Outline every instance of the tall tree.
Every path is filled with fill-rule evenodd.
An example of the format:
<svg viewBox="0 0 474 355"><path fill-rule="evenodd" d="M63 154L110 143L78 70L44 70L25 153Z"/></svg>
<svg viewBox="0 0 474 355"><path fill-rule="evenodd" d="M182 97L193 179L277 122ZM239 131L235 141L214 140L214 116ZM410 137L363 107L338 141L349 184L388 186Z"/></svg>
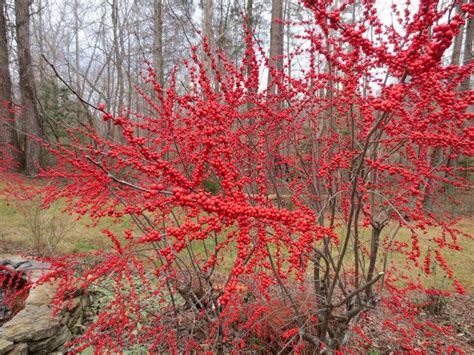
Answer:
<svg viewBox="0 0 474 355"><path fill-rule="evenodd" d="M250 33L253 33L254 29L253 7L253 0L247 0L246 7L246 24L247 28ZM251 74L252 68L250 63L247 63L246 68L246 74L248 78ZM250 102L247 106L248 110L249 109L253 106ZM251 88L252 91L255 88Z"/></svg>
<svg viewBox="0 0 474 355"><path fill-rule="evenodd" d="M202 18L203 35L205 36L208 42L211 49L214 48L213 18L214 7L213 4L213 0L202 0L203 13ZM204 52L204 65L206 70L209 74L209 78L211 82L217 91L218 85L216 81L215 77L212 73L211 64L211 59Z"/></svg>
<svg viewBox="0 0 474 355"><path fill-rule="evenodd" d="M463 36L463 32L462 28L459 34L455 37L454 41L453 50L451 57L451 64L454 65L459 65L461 53ZM456 14L461 14L461 6L463 2L464 1L459 1L456 5Z"/></svg>
<svg viewBox="0 0 474 355"><path fill-rule="evenodd" d="M470 65L473 59L473 55L472 50L473 52L474 29L474 23L472 17L467 20L466 25L466 31L464 41L463 65ZM470 90L471 85L470 80L471 76L469 74L461 86L461 91L466 91Z"/></svg>
<svg viewBox="0 0 474 355"><path fill-rule="evenodd" d="M247 26L250 32L251 31L253 30L254 17L253 19L253 0L247 0L246 5L246 10Z"/></svg>
<svg viewBox="0 0 474 355"><path fill-rule="evenodd" d="M119 113L122 108L123 110L124 86L123 59L124 59L123 50L123 41L122 30L120 25L118 0L112 0L112 12L113 42L115 64L117 72L117 83L118 87L117 98L117 109Z"/></svg>
<svg viewBox="0 0 474 355"><path fill-rule="evenodd" d="M213 0L203 0L203 28L204 34L207 38L210 44L212 44L213 40L213 26L212 28L213 22Z"/></svg>
<svg viewBox="0 0 474 355"><path fill-rule="evenodd" d="M30 0L15 0L15 6L16 28L20 83L20 90L22 106L21 116L24 123L24 128L26 132L25 149L25 173L29 176L34 176L37 174L40 161L40 145L36 139L41 133L39 113L36 104L36 89L35 87L30 44Z"/></svg>
<svg viewBox="0 0 474 355"><path fill-rule="evenodd" d="M270 66L268 76L268 88L271 93L277 93L277 86L272 84L274 77L272 74L272 68L280 72L283 68L283 60L284 38L284 30L283 25L281 22L283 18L283 0L272 0L271 18L270 39L270 47L269 62Z"/></svg>
<svg viewBox="0 0 474 355"><path fill-rule="evenodd" d="M15 119L12 108L13 97L12 96L12 85L9 67L9 56L7 34L7 29L5 11L5 0L0 0L0 149L5 150L0 152L0 154L6 154L10 157L0 157L1 160L10 159L18 160L18 156L16 148L18 148L18 143L16 131L14 129Z"/></svg>
<svg viewBox="0 0 474 355"><path fill-rule="evenodd" d="M154 0L154 42L153 46L154 68L157 74L158 83L163 86L164 80L163 48L163 32L162 9L162 0Z"/></svg>
<svg viewBox="0 0 474 355"><path fill-rule="evenodd" d="M283 19L283 0L272 0L271 16L270 37L268 76L267 87L269 94L274 95L279 94L278 87L274 81L277 74L282 72L283 68L284 35L284 29L281 22ZM268 163L271 168L269 172L273 180L275 179L277 175L283 171L282 162L281 158L277 155L282 152L278 152L278 154L273 153ZM275 141L280 133L277 129L273 137L269 136L267 138L267 150L271 145L271 141ZM275 103L275 108L279 111L282 107L282 102ZM278 191L274 191L277 193L279 206L281 203L280 196L278 195Z"/></svg>

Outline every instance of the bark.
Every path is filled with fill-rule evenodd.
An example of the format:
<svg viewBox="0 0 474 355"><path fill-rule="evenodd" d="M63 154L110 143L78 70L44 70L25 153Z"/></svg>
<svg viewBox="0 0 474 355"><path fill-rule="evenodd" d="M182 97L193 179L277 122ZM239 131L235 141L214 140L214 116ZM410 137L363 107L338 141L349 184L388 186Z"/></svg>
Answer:
<svg viewBox="0 0 474 355"><path fill-rule="evenodd" d="M43 5L41 0L39 0L37 4L39 11L38 10L37 31L37 40L39 48L39 52L41 56L43 54L45 53L44 46L45 36L44 31L43 10ZM39 75L40 82L45 82L46 79L44 70L40 66ZM35 32L35 22L33 27Z"/></svg>
<svg viewBox="0 0 474 355"><path fill-rule="evenodd" d="M213 42L213 26L212 28L213 20L213 0L203 0L203 28L204 34L207 38L208 41L212 48Z"/></svg>
<svg viewBox="0 0 474 355"><path fill-rule="evenodd" d="M451 64L456 66L459 65L462 46L463 32L463 27L461 27L460 32L456 37L455 36L453 50L451 58ZM461 6L463 2L461 1L460 0L456 6L456 14L461 14Z"/></svg>
<svg viewBox="0 0 474 355"><path fill-rule="evenodd" d="M282 23L280 22L283 18L283 0L272 0L271 17L270 38L269 61L269 66L267 86L268 94L273 95L277 94L278 90L278 86L273 82L275 78L275 73L271 73L274 71L277 73L283 71L284 29ZM283 171L284 167L280 158L274 155L269 162L271 179L275 180L278 174ZM277 137L267 137L267 151L276 138ZM281 103L277 103L274 108L279 111L282 107ZM280 198L278 198L279 206L281 203ZM275 192L278 196L279 194L275 188Z"/></svg>
<svg viewBox="0 0 474 355"><path fill-rule="evenodd" d="M462 48L464 32L464 25L460 29L460 33L456 36L454 40L453 51L451 57L451 65L458 66L460 63ZM461 7L464 1L459 1L456 5L455 11L457 15L462 15ZM452 167L456 160L450 158L448 153L447 161L446 163L447 167ZM445 174L445 178L449 176L447 172ZM450 186L446 187L449 191ZM450 153L453 151L450 149Z"/></svg>
<svg viewBox="0 0 474 355"><path fill-rule="evenodd" d="M271 72L272 68L280 72L283 68L283 62L284 40L284 30L283 26L280 22L283 18L283 0L272 0L271 20L270 37L270 50L269 59L270 69L268 75L268 80L267 87L272 94L277 94L277 86L272 84L274 77Z"/></svg>
<svg viewBox="0 0 474 355"><path fill-rule="evenodd" d="M80 76L80 48L79 31L80 27L79 14L79 5L78 0L75 0L74 5L74 34L75 54L74 52L75 57L76 85L76 89L78 93L81 93Z"/></svg>
<svg viewBox="0 0 474 355"><path fill-rule="evenodd" d="M247 0L246 7L246 24L247 28L250 33L253 33L254 28L253 5L253 0ZM250 78L251 72L251 68L250 64L246 64L246 76ZM247 108L245 109L250 110L255 105L250 102L248 102L246 106ZM250 92L253 92L254 90L253 88L249 88ZM251 122L253 123L253 119Z"/></svg>
<svg viewBox="0 0 474 355"><path fill-rule="evenodd" d="M13 104L12 85L9 67L9 57L6 20L4 11L5 9L5 0L0 0L0 160L7 159L13 159L15 162L20 163L19 159L18 148L19 146L16 131L14 128L15 124L15 118L13 112Z"/></svg>
<svg viewBox="0 0 474 355"><path fill-rule="evenodd" d="M39 115L36 103L36 90L34 80L33 67L30 44L30 0L15 0L16 33L17 37L20 85L20 90L22 105L21 116L24 123L24 128L26 133L25 148L25 173L29 176L34 176L38 173L40 160L41 149L37 139L41 134L40 122Z"/></svg>
<svg viewBox="0 0 474 355"><path fill-rule="evenodd" d="M202 17L203 25L203 34L207 39L211 51L215 48L213 28L213 0L202 0L203 12L203 19ZM211 64L211 60L206 53L204 53L203 62L210 81L216 92L219 90Z"/></svg>
<svg viewBox="0 0 474 355"><path fill-rule="evenodd" d="M380 245L380 235L383 228L379 223L372 225L372 230L370 251L369 264L367 275L367 283L369 283L374 279L376 262L378 261L378 253ZM368 301L370 302L374 301L373 296L373 285L366 287L366 293Z"/></svg>
<svg viewBox="0 0 474 355"><path fill-rule="evenodd" d="M472 63L473 55L472 51L474 35L474 19L471 17L466 24L466 32L464 42L464 48L463 65L469 65ZM468 75L464 82L460 87L461 91L466 91L470 90L471 85L470 80L471 75Z"/></svg>
<svg viewBox="0 0 474 355"><path fill-rule="evenodd" d="M253 0L247 0L246 7L247 26L249 31L252 32L253 30L253 25L254 21L253 14Z"/></svg>
<svg viewBox="0 0 474 355"><path fill-rule="evenodd" d="M286 39L285 37L286 43L285 42L286 49L286 53L287 57L289 57L291 52L291 40L292 38L291 33L291 29L290 25L285 27L286 31ZM285 21L291 21L291 0L286 0L285 3L284 13L284 17ZM287 75L291 78L292 72L292 67L291 62L288 63L287 71Z"/></svg>
<svg viewBox="0 0 474 355"><path fill-rule="evenodd" d="M162 87L164 83L164 74L163 51L163 32L162 9L162 0L154 0L154 54L154 65L157 76L157 80Z"/></svg>
<svg viewBox="0 0 474 355"><path fill-rule="evenodd" d="M116 107L117 111L116 110L117 115L123 107L124 89L124 84L123 61L123 54L121 50L121 38L119 25L118 2L117 0L113 0L112 5L112 16L113 36L114 50L115 64L117 72L117 83L118 87Z"/></svg>

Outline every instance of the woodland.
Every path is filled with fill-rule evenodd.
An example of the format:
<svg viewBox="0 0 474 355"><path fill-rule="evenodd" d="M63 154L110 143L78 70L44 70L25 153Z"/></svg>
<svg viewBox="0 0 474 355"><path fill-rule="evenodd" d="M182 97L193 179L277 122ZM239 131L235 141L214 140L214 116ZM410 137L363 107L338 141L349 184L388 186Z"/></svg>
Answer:
<svg viewBox="0 0 474 355"><path fill-rule="evenodd" d="M473 274L474 270L473 170L474 154L473 28L474 2L463 0L0 0L0 259L16 254L51 266L48 273L27 285L28 290L54 281L57 286L50 311L56 315L75 294L87 295L90 307L62 351L68 354L128 353L285 354L416 353L461 354L474 352ZM24 290L6 293L0 265L0 291L10 309L26 298Z"/></svg>

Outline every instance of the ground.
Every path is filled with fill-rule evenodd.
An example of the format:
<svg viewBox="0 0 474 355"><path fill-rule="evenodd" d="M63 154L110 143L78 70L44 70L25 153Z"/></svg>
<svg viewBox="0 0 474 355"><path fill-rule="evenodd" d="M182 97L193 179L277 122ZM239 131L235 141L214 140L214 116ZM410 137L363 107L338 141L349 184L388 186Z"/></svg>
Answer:
<svg viewBox="0 0 474 355"><path fill-rule="evenodd" d="M27 202L22 202L0 195L0 254L16 254L37 255L43 253L50 256L65 253L90 251L108 246L110 242L101 235L100 230L105 228L120 231L130 227L130 222L125 220L118 224L106 219L98 226L91 226L91 221L87 218L83 218L77 221L75 217L63 212L64 206L59 203L48 211L41 211L35 203ZM466 295L454 294L442 300L443 304L439 314L432 314L428 309L420 308L419 318L439 325L451 327L452 331L449 335L436 336L436 341L457 346L467 353L474 353L474 310L473 306L474 286L474 240L465 238L459 241L464 250L460 253L454 252L448 252L445 257L466 290ZM368 349L374 353L389 353L396 350L392 342L387 338L386 331L381 325L385 319L391 319L392 316L386 308L381 306L370 312L367 317L363 330L373 342ZM463 215L457 227L467 233L474 235L474 221L471 215ZM450 282L441 275L435 275L433 287L452 290ZM44 240L52 222L55 230L63 228L63 232L59 234L57 240ZM421 346L426 337L420 333L420 339L415 339ZM409 240L409 233L402 232L400 238ZM421 294L411 298L419 297L421 301L427 297ZM413 278L419 277L419 271L414 271ZM430 229L427 233L436 233L436 229ZM403 320L398 320L398 325L403 326ZM395 254L392 260L399 261Z"/></svg>
<svg viewBox="0 0 474 355"><path fill-rule="evenodd" d="M473 298L472 294L463 295L455 294L446 300L446 306L440 314L431 314L427 310L421 309L419 314L415 319L421 322L431 322L437 325L445 327L450 327L451 331L447 334L442 334L436 331L430 336L420 331L414 336L410 336L410 340L418 349L422 349L428 353L438 353L437 349L435 345L429 346L424 345L426 341L440 344L446 352L447 346L454 346L469 354L474 352L474 317ZM369 313L362 328L365 334L371 339L372 344L366 348L373 354L382 353L396 353L400 351L409 352L409 350L403 346L404 342L403 338L400 334L388 332L382 325L386 319L393 319L393 314L383 306L377 308ZM401 320L397 320L396 325L400 328L409 328L408 321Z"/></svg>

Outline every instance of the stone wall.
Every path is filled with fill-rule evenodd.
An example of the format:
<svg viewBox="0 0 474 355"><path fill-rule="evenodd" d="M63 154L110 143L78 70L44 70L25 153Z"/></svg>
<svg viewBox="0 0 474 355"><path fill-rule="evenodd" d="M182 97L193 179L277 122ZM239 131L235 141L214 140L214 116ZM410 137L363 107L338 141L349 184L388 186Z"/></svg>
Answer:
<svg viewBox="0 0 474 355"><path fill-rule="evenodd" d="M10 320L0 328L0 355L5 354L13 355L28 354L56 354L65 353L64 345L72 339L72 336L80 331L80 326L84 312L88 305L89 300L87 294L81 293L64 303L62 311L54 317L51 303L57 288L57 283L53 282L39 285L31 289L31 290L25 301L25 307ZM36 269L30 272L30 282L35 282L46 270Z"/></svg>

